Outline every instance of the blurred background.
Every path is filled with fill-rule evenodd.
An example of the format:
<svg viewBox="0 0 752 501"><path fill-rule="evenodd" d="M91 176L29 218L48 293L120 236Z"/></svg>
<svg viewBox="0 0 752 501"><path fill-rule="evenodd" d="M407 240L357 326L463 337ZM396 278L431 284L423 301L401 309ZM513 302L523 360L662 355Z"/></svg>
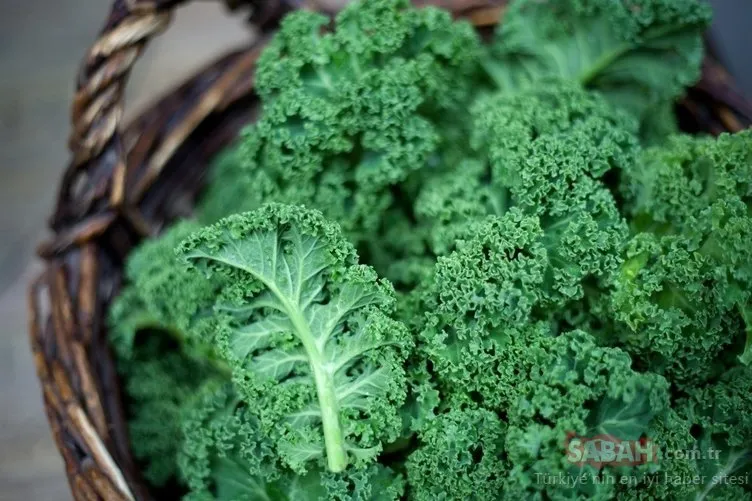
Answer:
<svg viewBox="0 0 752 501"><path fill-rule="evenodd" d="M41 268L34 258L34 248L44 235L45 220L51 211L58 179L67 161L66 139L69 131L68 113L78 62L96 36L109 8L108 0L0 0L0 318L2 322L0 329L0 501L33 500L66 501L71 499L60 460L49 432L33 367L26 334L26 284ZM168 33L150 45L130 80L127 115L133 116L148 103L228 48L250 41L254 36L240 18L232 18L215 2L199 2L180 9ZM748 47L752 47L752 33L748 27L752 18L752 3L747 0L715 0L716 16L712 32L717 48L747 96L752 96L752 69Z"/></svg>

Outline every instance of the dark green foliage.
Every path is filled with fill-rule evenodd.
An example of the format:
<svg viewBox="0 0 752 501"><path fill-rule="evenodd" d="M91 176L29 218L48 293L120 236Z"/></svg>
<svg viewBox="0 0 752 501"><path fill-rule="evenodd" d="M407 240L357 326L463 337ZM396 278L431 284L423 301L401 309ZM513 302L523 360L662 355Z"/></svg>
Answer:
<svg viewBox="0 0 752 501"><path fill-rule="evenodd" d="M677 384L693 384L716 376L726 368L729 360L736 356L747 365L752 361L752 329L750 323L752 276L752 133L743 132L736 135L725 135L717 139L677 136L670 139L665 146L647 149L624 178L622 186L635 235L626 250L626 259L620 272L615 275L612 305L619 340L638 356L646 368L670 374Z"/></svg>
<svg viewBox="0 0 752 501"><path fill-rule="evenodd" d="M502 457L505 424L493 413L483 409L463 410L458 408L438 416L427 425L419 434L422 445L409 456L407 464L411 499L430 501L451 499L482 500L495 498L503 489L507 472Z"/></svg>
<svg viewBox="0 0 752 501"><path fill-rule="evenodd" d="M170 335L159 331L151 331L143 344L134 348L135 354L122 363L124 387L130 406L129 432L135 457L144 462L144 475L153 485L161 486L177 475L177 455L183 441L181 426L183 407L206 380L223 379L222 373L206 361L194 359L176 351L169 351L172 340L163 338Z"/></svg>
<svg viewBox="0 0 752 501"><path fill-rule="evenodd" d="M338 226L324 219L321 212L273 204L253 212L229 217L192 235L178 247L180 256L211 277L219 274L227 285L219 292L215 318L219 353L232 370L241 397L255 405L263 433L276 441L284 464L304 474L309 462L326 462L331 471L340 472L349 464L368 464L381 450L383 445L399 438L399 408L405 399L406 383L403 365L413 343L405 326L391 319L394 313L394 293L390 283L379 280L372 268L357 264L355 253Z"/></svg>
<svg viewBox="0 0 752 501"><path fill-rule="evenodd" d="M415 9L405 0L364 0L348 7L332 22L309 11L288 15L260 58L255 80L263 109L257 123L217 159L194 222L180 222L134 251L126 266L125 287L110 310L111 337L127 399L133 451L152 485L181 486L192 501L601 500L750 500L752 492L752 133L697 138L679 134L671 107L699 74L702 31L710 19L706 5L694 0L513 0L493 41L485 46L470 26L435 8ZM649 461L578 460L576 454L596 442L656 445L658 453Z"/></svg>
<svg viewBox="0 0 752 501"><path fill-rule="evenodd" d="M322 34L327 18L306 11L289 15L257 63L256 88L264 103L261 120L247 130L236 149L241 161L224 160L218 163L213 180L200 208L203 221L212 222L231 213L254 209L267 202L302 204L321 210L327 217L338 222L351 240L367 252L384 253L379 245L394 224L407 224L409 216L395 197L395 188L417 172L431 168L449 146L437 120L460 111L472 96L469 75L475 70L480 53L480 42L468 23L453 23L448 13L434 9L411 9L406 0L385 0L357 3L344 10L336 19L334 31ZM389 254L410 251L394 240Z"/></svg>
<svg viewBox="0 0 752 501"><path fill-rule="evenodd" d="M684 90L699 78L699 68L703 53L701 34L710 22L710 10L706 4L692 0L518 0L510 3L486 64L497 85L507 91L523 88L547 76L574 81L602 93L613 103L642 117L653 112L654 108L672 102L683 94Z"/></svg>

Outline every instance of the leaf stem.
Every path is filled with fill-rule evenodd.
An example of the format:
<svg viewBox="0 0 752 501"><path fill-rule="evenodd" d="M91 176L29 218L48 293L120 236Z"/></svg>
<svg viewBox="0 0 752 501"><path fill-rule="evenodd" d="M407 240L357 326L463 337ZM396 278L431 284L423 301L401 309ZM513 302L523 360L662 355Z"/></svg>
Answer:
<svg viewBox="0 0 752 501"><path fill-rule="evenodd" d="M344 440L339 420L339 410L331 374L325 368L309 326L302 314L279 295L287 309L295 329L303 346L307 353L314 378L320 408L328 468L332 472L341 472L347 467L348 461L344 445Z"/></svg>
<svg viewBox="0 0 752 501"><path fill-rule="evenodd" d="M201 255L189 256L209 259L233 267L238 267L262 282L273 295L279 300L290 319L300 341L308 357L313 375L320 407L328 467L331 472L341 472L347 467L348 463L343 434L339 420L339 410L332 375L324 365L322 358L309 324L298 305L292 304L273 281L259 273L251 267L240 265L229 260L205 254ZM272 269L276 269L276 253ZM244 254L238 249L236 254Z"/></svg>
<svg viewBox="0 0 752 501"><path fill-rule="evenodd" d="M584 87L588 85L604 70L630 51L641 48L641 45L649 45L644 41L640 43L628 42L620 44L612 50L604 53L578 77L580 82ZM676 27L672 25L668 25L647 31L641 34L642 40L652 40L671 35L676 32Z"/></svg>
<svg viewBox="0 0 752 501"><path fill-rule="evenodd" d="M604 54L599 58L585 71L580 75L579 80L582 85L586 86L602 72L606 68L612 64L630 50L634 48L634 45L630 44L621 44L615 49Z"/></svg>

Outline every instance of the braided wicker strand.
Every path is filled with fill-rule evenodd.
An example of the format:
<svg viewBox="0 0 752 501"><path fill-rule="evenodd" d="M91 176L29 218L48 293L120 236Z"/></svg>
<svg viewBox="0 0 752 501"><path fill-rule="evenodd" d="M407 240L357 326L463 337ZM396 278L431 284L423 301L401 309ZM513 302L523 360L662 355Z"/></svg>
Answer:
<svg viewBox="0 0 752 501"><path fill-rule="evenodd" d="M61 181L55 213L51 219L52 238L38 247L38 253L45 261L45 270L29 288L30 339L50 426L65 464L71 490L76 500L151 500L131 457L118 380L108 344L105 320L108 306L120 288L123 262L131 248L142 238L154 234L175 218L190 214L212 156L226 146L242 126L255 120L259 105L253 90L253 70L264 41L231 53L214 62L159 101L129 125L121 129L124 87L130 71L151 38L166 30L173 10L184 0L115 0L101 35L84 58L72 107L71 161ZM708 58L701 79L678 108L684 130L718 132L739 130L752 124L752 107L736 90L720 64ZM283 13L296 7L333 9L341 0L227 0L230 8L251 8L250 18L265 32L273 28ZM505 0L415 0L419 4L438 4L469 20L484 32L500 22Z"/></svg>

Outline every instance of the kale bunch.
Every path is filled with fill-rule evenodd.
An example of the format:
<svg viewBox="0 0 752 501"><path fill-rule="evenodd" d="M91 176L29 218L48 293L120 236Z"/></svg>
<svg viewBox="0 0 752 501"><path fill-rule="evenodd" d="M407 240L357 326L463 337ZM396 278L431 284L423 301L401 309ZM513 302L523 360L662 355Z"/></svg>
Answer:
<svg viewBox="0 0 752 501"><path fill-rule="evenodd" d="M193 220L179 222L135 250L126 263L126 284L110 311L111 338L126 392L133 451L152 485L189 500L543 500L752 499L752 151L752 132L703 137L680 134L670 109L698 76L709 9L698 0L512 0L494 38L484 43L470 25L437 8L414 8L405 0L363 0L349 6L333 21L309 11L289 14L259 59L255 79L262 106L260 116L216 161ZM651 457L634 457L634 447L651 450Z"/></svg>

